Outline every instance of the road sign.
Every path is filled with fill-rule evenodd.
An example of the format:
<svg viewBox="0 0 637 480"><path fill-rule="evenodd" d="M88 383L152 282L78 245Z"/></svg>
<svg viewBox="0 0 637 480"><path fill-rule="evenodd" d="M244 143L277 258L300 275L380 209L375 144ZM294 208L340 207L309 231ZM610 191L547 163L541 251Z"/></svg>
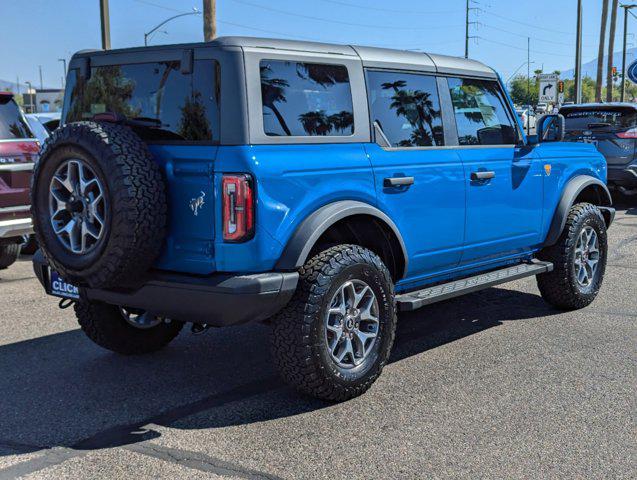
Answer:
<svg viewBox="0 0 637 480"><path fill-rule="evenodd" d="M637 60L635 60L627 67L627 71L626 74L629 79L633 82L637 83Z"/></svg>
<svg viewBox="0 0 637 480"><path fill-rule="evenodd" d="M539 102L550 103L557 103L557 98L558 84L559 78L557 74L538 74L539 86Z"/></svg>

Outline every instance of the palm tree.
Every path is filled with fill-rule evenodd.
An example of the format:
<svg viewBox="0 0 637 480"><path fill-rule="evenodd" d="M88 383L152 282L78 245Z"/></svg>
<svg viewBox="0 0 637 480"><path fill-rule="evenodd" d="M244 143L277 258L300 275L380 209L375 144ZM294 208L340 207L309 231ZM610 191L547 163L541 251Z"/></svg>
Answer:
<svg viewBox="0 0 637 480"><path fill-rule="evenodd" d="M611 11L611 16L609 36L609 41L607 71L607 101L612 103L613 97L613 76L612 72L614 56L614 41L616 26L618 4L618 0L613 0Z"/></svg>
<svg viewBox="0 0 637 480"><path fill-rule="evenodd" d="M350 129L350 132L353 124L353 113L345 110L335 114L333 114L328 117L328 121L332 128L343 133L346 129Z"/></svg>
<svg viewBox="0 0 637 480"><path fill-rule="evenodd" d="M283 116L278 109L275 104L287 102L285 95L285 88L289 87L289 83L284 79L272 78L268 77L272 70L267 66L260 67L262 96L263 106L269 108L275 115L281 127L287 136L291 136L291 132L285 121Z"/></svg>
<svg viewBox="0 0 637 480"><path fill-rule="evenodd" d="M302 124L305 131L310 135L319 135L323 136L328 134L332 130L332 126L324 110L317 111L312 111L305 113L299 115L299 120Z"/></svg>
<svg viewBox="0 0 637 480"><path fill-rule="evenodd" d="M596 102L601 102L602 85L603 77L604 42L605 42L606 27L608 14L608 8L609 0L603 0L602 15L601 20L599 45L597 63L596 90L595 99L596 97Z"/></svg>

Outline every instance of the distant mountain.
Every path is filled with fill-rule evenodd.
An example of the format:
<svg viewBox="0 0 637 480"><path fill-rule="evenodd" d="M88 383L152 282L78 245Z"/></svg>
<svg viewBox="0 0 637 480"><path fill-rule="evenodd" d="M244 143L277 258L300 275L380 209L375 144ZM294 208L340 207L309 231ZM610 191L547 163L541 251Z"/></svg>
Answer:
<svg viewBox="0 0 637 480"><path fill-rule="evenodd" d="M595 79L597 74L597 56L596 58L586 63L582 63L582 77L588 76ZM637 47L634 47L626 50L626 65L628 65L637 58ZM613 65L621 72L622 60L622 52L620 51L613 54ZM574 68L562 71L560 77L564 79L572 79L574 76ZM604 66L603 78L606 78L607 55L605 55L603 60Z"/></svg>

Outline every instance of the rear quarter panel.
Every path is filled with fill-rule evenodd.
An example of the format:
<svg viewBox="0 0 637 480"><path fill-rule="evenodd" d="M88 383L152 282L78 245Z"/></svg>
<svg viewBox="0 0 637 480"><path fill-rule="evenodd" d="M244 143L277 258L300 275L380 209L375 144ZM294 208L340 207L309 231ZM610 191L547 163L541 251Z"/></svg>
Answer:
<svg viewBox="0 0 637 480"><path fill-rule="evenodd" d="M546 238L552 219L565 187L571 179L579 175L587 175L597 178L605 184L607 179L607 166L604 158L592 144L565 142L546 142L536 146L536 153L542 161L545 168L543 203L544 207L543 218L542 239Z"/></svg>
<svg viewBox="0 0 637 480"><path fill-rule="evenodd" d="M362 144L357 143L344 144L223 146L219 148L216 163L214 180L216 196L220 193L222 173L243 172L251 173L255 180L256 198L256 222L255 237L248 242L235 244L222 242L221 199L216 200L216 233L215 247L217 268L221 271L257 272L273 269L285 246L294 232L304 219L323 205L341 200L358 200L376 206L374 180L369 160Z"/></svg>

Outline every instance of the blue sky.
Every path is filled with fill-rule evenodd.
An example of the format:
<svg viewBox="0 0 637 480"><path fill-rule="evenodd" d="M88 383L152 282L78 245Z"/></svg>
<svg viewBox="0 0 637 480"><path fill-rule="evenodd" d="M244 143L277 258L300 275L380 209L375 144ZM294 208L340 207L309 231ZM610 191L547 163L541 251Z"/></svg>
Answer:
<svg viewBox="0 0 637 480"><path fill-rule="evenodd" d="M464 55L464 0L218 0L218 35L246 35L302 39L421 50L453 55ZM0 43L2 50L0 65L0 79L15 82L17 76L39 86L38 65L42 65L45 87L57 87L61 85L62 65L58 58L69 58L76 50L100 47L99 0L2 0L2 15L0 19ZM534 68L569 70L573 67L576 0L472 0L471 20L479 23L472 26L471 35L481 37L470 42L470 56L486 63L497 69L506 80L526 59L527 36L531 36L531 58ZM117 48L142 45L144 33L169 16L201 6L201 0L110 0L112 47ZM152 44L202 41L201 16L188 16L171 22L152 38ZM596 57L602 0L584 0L584 63ZM615 51L621 50L622 19L620 11ZM637 32L637 20L631 17L628 29ZM630 47L635 41L634 36L629 36Z"/></svg>

